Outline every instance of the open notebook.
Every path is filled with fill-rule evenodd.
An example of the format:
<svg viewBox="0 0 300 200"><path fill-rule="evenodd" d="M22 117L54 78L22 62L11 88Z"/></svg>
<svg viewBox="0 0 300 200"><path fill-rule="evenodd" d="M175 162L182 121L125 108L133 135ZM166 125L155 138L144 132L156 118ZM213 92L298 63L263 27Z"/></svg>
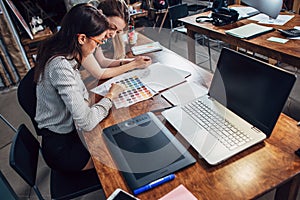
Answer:
<svg viewBox="0 0 300 200"><path fill-rule="evenodd" d="M216 71L215 71L211 85L207 94L201 97L194 99L187 103L162 112L163 116L167 119L208 163L214 165L219 163L261 141L270 136L285 103L296 79L295 75L281 69L248 56L226 48L223 48L219 58Z"/></svg>
<svg viewBox="0 0 300 200"><path fill-rule="evenodd" d="M239 38L251 39L252 38L260 35L274 30L274 28L261 25L255 24L256 23L252 23L248 24L241 26L237 28L232 29L225 31L225 33Z"/></svg>

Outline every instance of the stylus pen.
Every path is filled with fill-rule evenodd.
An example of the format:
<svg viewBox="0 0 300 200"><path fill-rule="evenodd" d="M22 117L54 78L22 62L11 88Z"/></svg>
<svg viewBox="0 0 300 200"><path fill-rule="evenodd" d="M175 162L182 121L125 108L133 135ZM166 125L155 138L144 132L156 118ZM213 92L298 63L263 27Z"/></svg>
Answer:
<svg viewBox="0 0 300 200"><path fill-rule="evenodd" d="M133 191L134 195L137 195L141 193L149 190L160 185L162 185L162 184L172 180L175 178L175 174L171 174L169 175L164 177L150 183L137 189L136 189Z"/></svg>
<svg viewBox="0 0 300 200"><path fill-rule="evenodd" d="M159 109L152 110L149 112L160 112L174 107L175 106L171 106L167 107Z"/></svg>

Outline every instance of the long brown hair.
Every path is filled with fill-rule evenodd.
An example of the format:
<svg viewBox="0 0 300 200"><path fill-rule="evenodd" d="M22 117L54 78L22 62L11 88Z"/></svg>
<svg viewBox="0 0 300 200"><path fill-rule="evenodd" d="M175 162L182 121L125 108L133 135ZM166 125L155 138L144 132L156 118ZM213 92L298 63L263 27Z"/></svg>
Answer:
<svg viewBox="0 0 300 200"><path fill-rule="evenodd" d="M77 34L84 34L88 37L92 37L97 36L101 34L109 28L109 24L106 17L103 13L93 6L84 2L83 4L77 4L76 6L72 7L70 11L66 14L62 20L60 30L55 34L46 40L42 42L38 49L35 73L34 79L37 83L41 74L42 74L42 78L47 63L49 60L57 56L64 56L70 59L76 59L79 64L82 60L82 52L79 44L77 40Z"/></svg>
<svg viewBox="0 0 300 200"><path fill-rule="evenodd" d="M127 25L129 21L129 14L128 7L125 1L126 0L103 0L98 4L97 8L102 10L104 14L108 17L118 17L123 18Z"/></svg>

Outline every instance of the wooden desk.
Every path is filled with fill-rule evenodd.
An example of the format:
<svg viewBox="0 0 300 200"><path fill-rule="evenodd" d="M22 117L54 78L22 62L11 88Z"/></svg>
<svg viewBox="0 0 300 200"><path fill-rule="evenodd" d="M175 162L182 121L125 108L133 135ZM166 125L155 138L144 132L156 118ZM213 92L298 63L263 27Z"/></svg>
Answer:
<svg viewBox="0 0 300 200"><path fill-rule="evenodd" d="M187 35L189 36L187 40L188 46L188 56L189 60L195 63L195 33L198 33L206 35L211 38L221 40L235 47L240 47L282 62L287 63L293 66L300 67L300 40L289 40L287 43L283 44L267 41L268 38L274 36L272 37L286 38L277 31L274 31L249 40L244 39L240 39L236 37L225 34L225 31L234 28L253 22L255 22L247 19L241 20L231 24L223 26L213 26L210 22L198 23L195 20L197 16L207 16L210 13L208 12L203 13L190 16L180 19L180 21L184 22L185 26L187 29ZM271 26L277 29L281 28L282 29L292 28L300 24L300 15L296 14L294 15L296 16L283 26L273 25L265 25L267 26Z"/></svg>
<svg viewBox="0 0 300 200"><path fill-rule="evenodd" d="M251 199L259 197L275 188L279 188L277 194L277 199L293 199L297 193L299 184L300 158L295 155L294 151L300 147L300 128L296 126L296 121L282 114L275 128L271 137L264 142L252 147L233 157L221 164L216 166L210 166L204 160L199 158L193 148L188 149L197 160L196 164L175 173L177 177L172 181L137 196L145 200L157 199L166 194L179 185L182 184L199 199ZM106 127L139 115L148 111L169 106L169 104L159 94L152 99L138 103L127 108L123 108L117 110L113 108L108 117L97 127L92 131L84 134L87 145L91 154L106 196L108 196L118 187L130 192L121 174L117 169L103 140L101 132ZM211 74L185 59L170 51L165 49L162 51L148 54L155 61L172 65L191 72L191 76L186 79L189 81L195 81L199 84L206 86L210 85ZM183 139L168 123L164 123L176 136L185 145L189 146ZM160 119L164 120L160 114Z"/></svg>

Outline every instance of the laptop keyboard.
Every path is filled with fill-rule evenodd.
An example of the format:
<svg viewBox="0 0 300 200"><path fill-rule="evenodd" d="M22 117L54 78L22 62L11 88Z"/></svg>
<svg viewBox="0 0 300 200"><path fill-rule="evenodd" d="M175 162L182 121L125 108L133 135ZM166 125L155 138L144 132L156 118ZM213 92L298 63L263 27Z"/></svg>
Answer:
<svg viewBox="0 0 300 200"><path fill-rule="evenodd" d="M233 125L210 108L206 105L200 100L196 100L182 107L182 109L194 119L200 126L204 128L210 133L214 136L224 145L229 149L232 150L236 148L241 145L242 145L251 140L251 138L240 130L239 130Z"/></svg>

